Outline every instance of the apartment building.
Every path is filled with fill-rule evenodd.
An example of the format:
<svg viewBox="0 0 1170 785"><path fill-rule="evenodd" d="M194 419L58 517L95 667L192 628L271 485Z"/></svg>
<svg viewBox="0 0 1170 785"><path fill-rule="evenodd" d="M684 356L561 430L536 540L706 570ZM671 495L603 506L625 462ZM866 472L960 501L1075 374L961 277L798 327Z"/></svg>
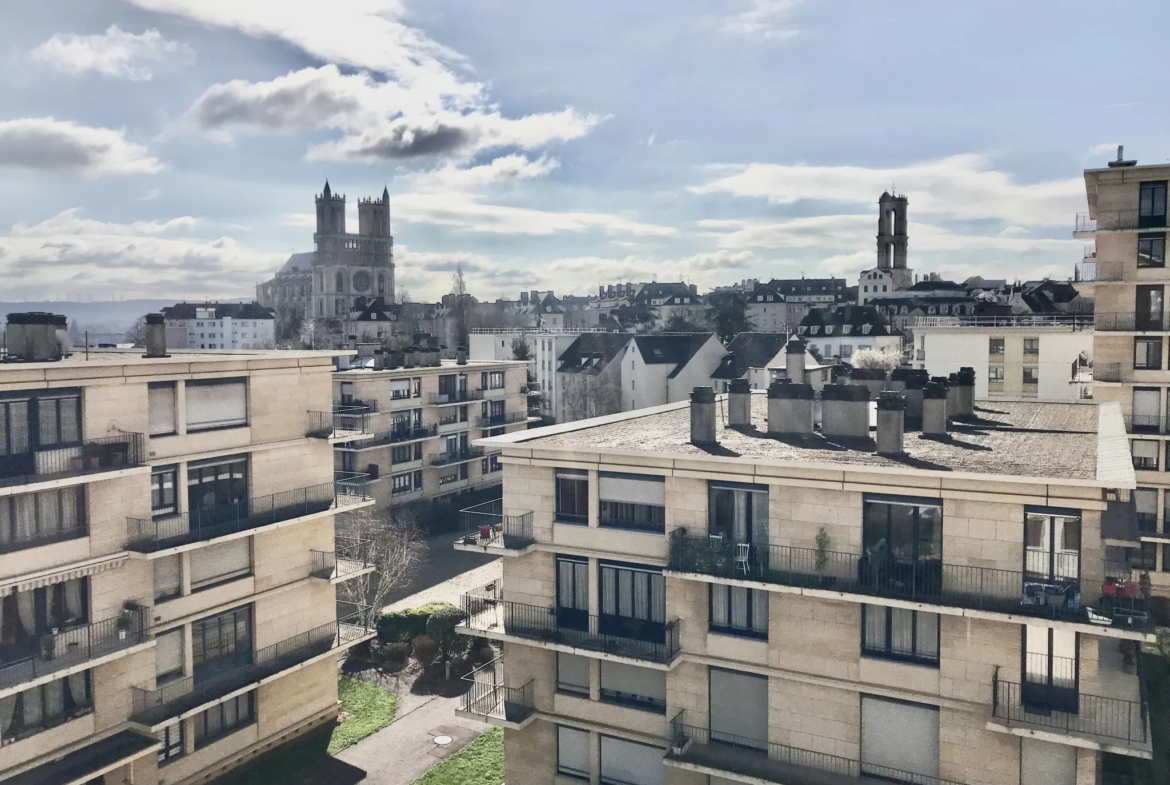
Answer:
<svg viewBox="0 0 1170 785"><path fill-rule="evenodd" d="M373 635L362 612L338 616L335 583L367 570L359 544L335 539L334 514L372 504L356 487L334 479L331 441L359 436L361 418L345 417L346 431L335 428L331 402L331 352L166 352L163 316L148 316L148 351L65 353L54 337L57 316L19 313L8 318L9 355L0 372L0 781L12 784L191 785L208 781L271 747L332 721L337 714L336 655Z"/></svg>
<svg viewBox="0 0 1170 785"><path fill-rule="evenodd" d="M976 397L1027 397L1045 400L1074 400L1089 397L1092 383L1093 314L1054 314L1050 315L955 316L917 317L913 325L914 367L927 370L932 376L948 376L965 366L975 368L977 375Z"/></svg>
<svg viewBox="0 0 1170 785"><path fill-rule="evenodd" d="M595 330L504 328L472 328L469 335L469 358L474 361L514 360L513 341L521 340L529 346L528 375L529 408L546 420L554 420L558 411L556 376L559 356L583 333L599 332Z"/></svg>
<svg viewBox="0 0 1170 785"><path fill-rule="evenodd" d="M1118 405L976 400L967 377L951 388L933 381L921 389L921 431L908 431L905 393L883 392L874 405L866 384L829 384L818 395L794 373L791 381L754 394L741 381L726 398L700 387L684 402L485 440L485 448L502 451L505 496L495 516L471 515L456 548L503 553L503 579L464 596L464 633L503 642L503 659L479 671L460 711L505 727L506 779L512 785L621 782L633 785L820 784L893 781L932 785L1095 785L1152 755L1140 680L1132 666L1137 645L1153 638L1142 571L1133 568L1136 540L1133 507L1123 496L1135 484Z"/></svg>
<svg viewBox="0 0 1170 785"><path fill-rule="evenodd" d="M1142 536L1142 552L1151 572L1151 580L1158 594L1170 595L1170 484L1170 445L1167 440L1170 409L1170 365L1167 361L1166 289L1170 279L1166 266L1167 184L1170 179L1170 165L1141 165L1121 158L1120 149L1118 159L1104 168L1084 171L1089 212L1077 215L1074 236L1096 241L1096 281L1076 284L1083 293L1092 295L1095 301L1094 364L1094 399L1120 403L1130 437L1138 488L1136 492Z"/></svg>
<svg viewBox="0 0 1170 785"><path fill-rule="evenodd" d="M366 486L379 508L422 501L439 501L500 485L502 472L497 453L472 444L478 438L526 430L529 423L527 361L467 361L463 353L458 360L440 360L438 349L426 351L408 351L401 357L379 353L371 359L333 373L334 394L341 411L369 414L371 436L336 444L336 468L343 472L367 475Z"/></svg>
<svg viewBox="0 0 1170 785"><path fill-rule="evenodd" d="M266 349L275 348L275 316L273 311L256 303L188 303L184 302L162 309L166 320L168 345L175 348L236 350Z"/></svg>

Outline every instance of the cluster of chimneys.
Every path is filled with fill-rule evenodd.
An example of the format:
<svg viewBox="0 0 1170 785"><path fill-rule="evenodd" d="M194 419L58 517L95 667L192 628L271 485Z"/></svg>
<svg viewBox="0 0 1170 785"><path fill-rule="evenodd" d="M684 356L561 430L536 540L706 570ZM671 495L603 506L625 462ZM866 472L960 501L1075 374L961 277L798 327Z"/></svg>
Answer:
<svg viewBox="0 0 1170 785"><path fill-rule="evenodd" d="M888 374L884 370L843 368L820 393L820 434L831 439L859 440L870 438L870 401L876 401L876 452L885 455L904 454L904 434L908 426L921 429L923 436L939 438L946 435L950 418L974 418L974 368L965 367L949 377L929 377L925 370L898 368ZM766 430L768 434L804 437L814 435L817 394L811 384L805 383L805 344L798 337L787 344L786 379L774 382L767 391L768 402ZM691 443L706 447L717 443L715 393L711 387L696 387L690 396ZM751 389L746 379L731 381L727 401L727 423L730 428L751 429Z"/></svg>
<svg viewBox="0 0 1170 785"><path fill-rule="evenodd" d="M440 350L436 347L426 347L412 346L400 351L392 351L381 349L375 349L368 355L363 354L363 347L359 345L359 357L364 359L368 357L373 359L373 370L394 370L402 368L431 367L439 367L441 363ZM460 347L457 351L457 365L466 365L468 360L468 353L466 347Z"/></svg>
<svg viewBox="0 0 1170 785"><path fill-rule="evenodd" d="M57 362L72 353L72 342L67 329L67 318L63 315L42 312L8 313L5 335L6 360L22 362ZM145 358L161 358L167 356L165 317L160 312L145 315Z"/></svg>

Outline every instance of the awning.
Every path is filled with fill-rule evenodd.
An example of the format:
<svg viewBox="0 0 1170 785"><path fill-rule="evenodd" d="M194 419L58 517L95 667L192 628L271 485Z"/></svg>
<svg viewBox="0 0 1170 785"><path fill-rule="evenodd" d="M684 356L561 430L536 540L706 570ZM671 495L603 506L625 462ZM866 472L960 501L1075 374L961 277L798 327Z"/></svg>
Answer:
<svg viewBox="0 0 1170 785"><path fill-rule="evenodd" d="M115 554L92 558L63 567L53 568L0 581L0 597L19 592L31 591L36 588L52 585L122 567L128 560L128 552L120 552Z"/></svg>

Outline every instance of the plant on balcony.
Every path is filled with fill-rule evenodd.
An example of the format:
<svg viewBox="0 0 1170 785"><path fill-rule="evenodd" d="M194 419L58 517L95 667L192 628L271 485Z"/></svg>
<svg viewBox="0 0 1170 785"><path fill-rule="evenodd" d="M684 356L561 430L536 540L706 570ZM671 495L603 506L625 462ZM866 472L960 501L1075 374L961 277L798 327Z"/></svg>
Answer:
<svg viewBox="0 0 1170 785"><path fill-rule="evenodd" d="M124 640L132 629L135 615L137 611L137 607L130 603L126 603L115 621L119 639Z"/></svg>
<svg viewBox="0 0 1170 785"><path fill-rule="evenodd" d="M826 529L822 526L818 531L815 538L816 553L815 558L814 568L816 572L822 573L826 567L828 562L828 551L831 541Z"/></svg>

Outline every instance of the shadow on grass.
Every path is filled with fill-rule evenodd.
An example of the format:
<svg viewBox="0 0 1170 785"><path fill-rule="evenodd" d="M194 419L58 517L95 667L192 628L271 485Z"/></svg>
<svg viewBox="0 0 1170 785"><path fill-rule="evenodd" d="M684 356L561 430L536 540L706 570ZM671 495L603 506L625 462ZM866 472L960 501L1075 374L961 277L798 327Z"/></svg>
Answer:
<svg viewBox="0 0 1170 785"><path fill-rule="evenodd" d="M366 771L329 756L327 752L334 726L330 724L274 749L239 768L213 781L210 785L355 785L366 778Z"/></svg>

